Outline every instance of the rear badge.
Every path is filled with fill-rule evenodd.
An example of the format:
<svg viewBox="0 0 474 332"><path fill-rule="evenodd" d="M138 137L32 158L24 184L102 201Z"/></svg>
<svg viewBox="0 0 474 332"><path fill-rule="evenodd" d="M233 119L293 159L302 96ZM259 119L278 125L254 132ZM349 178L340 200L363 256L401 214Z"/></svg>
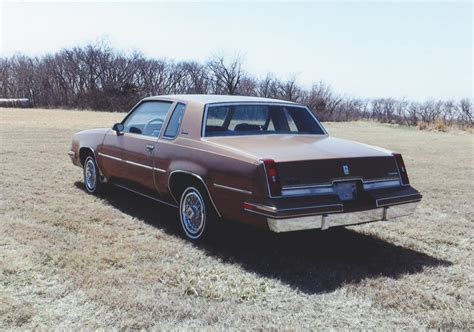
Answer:
<svg viewBox="0 0 474 332"><path fill-rule="evenodd" d="M343 167L342 165L343 171L345 175L349 175L349 167L347 165L343 165Z"/></svg>

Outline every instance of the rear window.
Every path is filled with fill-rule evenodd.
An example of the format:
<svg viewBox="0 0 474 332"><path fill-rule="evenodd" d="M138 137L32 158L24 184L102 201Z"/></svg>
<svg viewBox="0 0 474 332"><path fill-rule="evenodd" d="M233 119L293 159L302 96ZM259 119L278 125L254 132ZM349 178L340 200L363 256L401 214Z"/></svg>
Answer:
<svg viewBox="0 0 474 332"><path fill-rule="evenodd" d="M306 108L294 106L264 105L228 105L224 106L209 106L207 110L207 116L205 120L205 136L209 137L214 136L233 136L250 135L273 134L309 134L320 135L325 134L323 129Z"/></svg>

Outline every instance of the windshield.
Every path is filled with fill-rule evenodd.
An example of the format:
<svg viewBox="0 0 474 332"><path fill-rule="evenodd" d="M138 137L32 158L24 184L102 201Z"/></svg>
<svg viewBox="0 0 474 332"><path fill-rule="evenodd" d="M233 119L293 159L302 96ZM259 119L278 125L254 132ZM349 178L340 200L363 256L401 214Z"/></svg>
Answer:
<svg viewBox="0 0 474 332"><path fill-rule="evenodd" d="M321 135L325 134L324 130L306 108L295 106L267 105L228 105L224 106L209 106L207 110L207 116L205 120L205 137L220 136L233 136L250 135L273 134L304 134Z"/></svg>

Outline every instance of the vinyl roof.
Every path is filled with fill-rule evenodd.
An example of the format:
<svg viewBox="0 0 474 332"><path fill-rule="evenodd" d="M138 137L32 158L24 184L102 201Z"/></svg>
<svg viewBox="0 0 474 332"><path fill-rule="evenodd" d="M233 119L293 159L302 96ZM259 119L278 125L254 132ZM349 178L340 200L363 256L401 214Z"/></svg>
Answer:
<svg viewBox="0 0 474 332"><path fill-rule="evenodd" d="M171 95L153 96L144 99L149 100L161 100L165 99L172 100L197 103L204 105L206 104L219 103L245 102L246 103L250 102L265 103L282 103L295 104L295 103L287 101L276 99L257 97L246 96L226 95L210 95L188 94L184 94L180 95Z"/></svg>

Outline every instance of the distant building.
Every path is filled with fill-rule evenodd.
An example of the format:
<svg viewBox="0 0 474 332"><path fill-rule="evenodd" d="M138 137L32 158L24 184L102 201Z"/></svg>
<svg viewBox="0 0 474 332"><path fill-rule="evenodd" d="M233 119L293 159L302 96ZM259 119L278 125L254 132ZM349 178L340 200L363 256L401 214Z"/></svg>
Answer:
<svg viewBox="0 0 474 332"><path fill-rule="evenodd" d="M14 107L25 108L29 108L33 106L33 105L29 98L5 99L0 98L0 107Z"/></svg>

